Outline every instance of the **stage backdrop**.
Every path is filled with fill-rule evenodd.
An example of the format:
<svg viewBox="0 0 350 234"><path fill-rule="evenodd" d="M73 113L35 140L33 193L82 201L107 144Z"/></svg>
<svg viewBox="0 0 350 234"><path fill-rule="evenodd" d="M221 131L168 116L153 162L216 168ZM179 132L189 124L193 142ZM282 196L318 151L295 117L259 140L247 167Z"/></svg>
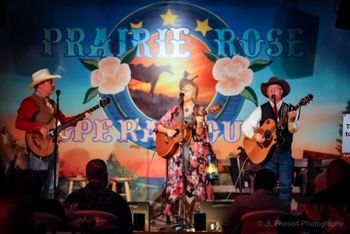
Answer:
<svg viewBox="0 0 350 234"><path fill-rule="evenodd" d="M200 87L198 102L208 108L217 106L216 112L208 114L211 142L217 158L224 159L236 153L242 144L241 124L255 107L267 101L260 91L260 84L275 76L288 80L292 91L284 100L296 106L305 95L313 94L315 100L301 108L301 129L294 135L293 156L301 159L303 150L310 150L339 155L337 146L341 145L341 134L342 114L349 100L350 70L348 59L350 52L350 31L336 27L337 6L330 0L320 2L299 1L297 6L284 1L247 1L239 3L232 1L91 1L39 1L24 3L17 0L2 0L3 9L0 27L1 62L0 66L1 86L0 90L1 102L0 117L2 126L6 126L20 143L24 144L24 132L15 129L16 113L21 100L33 92L28 86L31 82L31 74L40 68L49 68L51 72L62 75L62 79L56 79L56 87L61 90L60 107L66 115L74 115L99 104L101 99L110 101L106 106L95 111L90 119L82 121L74 128L68 128L64 131L65 139L60 145L60 170L62 176L72 176L83 173L86 162L93 158L100 158L108 161L109 172L113 176L129 176L134 178L133 186L134 200L149 200L149 195L161 191L166 173L166 160L154 154L155 138L154 128L157 120L172 106L179 102L179 84L185 79L193 79Z"/></svg>

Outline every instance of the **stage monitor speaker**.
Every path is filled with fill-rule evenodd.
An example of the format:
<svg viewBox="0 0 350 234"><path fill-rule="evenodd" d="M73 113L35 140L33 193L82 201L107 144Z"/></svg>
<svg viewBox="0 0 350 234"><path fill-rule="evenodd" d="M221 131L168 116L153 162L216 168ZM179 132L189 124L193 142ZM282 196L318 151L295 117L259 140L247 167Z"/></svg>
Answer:
<svg viewBox="0 0 350 234"><path fill-rule="evenodd" d="M133 228L134 226L133 230L136 231L145 231L145 213L133 213Z"/></svg>
<svg viewBox="0 0 350 234"><path fill-rule="evenodd" d="M150 231L149 212L150 205L149 207L149 202L128 202L132 215L133 220L134 228L135 231L139 231L140 227L142 229L144 229L144 231Z"/></svg>
<svg viewBox="0 0 350 234"><path fill-rule="evenodd" d="M283 29L283 34L279 38L280 41L285 41L283 48L282 54L278 56L271 56L272 63L269 67L273 72L275 76L285 79L295 79L313 75L316 50L317 46L317 41L319 22L319 17L296 9L276 9L274 13L274 22L273 27ZM294 46L293 52L291 51L288 45L288 40L298 41ZM290 38L291 36L287 29L291 30L300 29L300 31L294 33L294 38Z"/></svg>
<svg viewBox="0 0 350 234"><path fill-rule="evenodd" d="M216 225L214 224L219 223L221 227L223 225L222 224L228 213L232 205L232 201L215 201L211 202L201 202L200 205L200 213L204 213L206 217L206 229L207 231L211 231L211 225Z"/></svg>
<svg viewBox="0 0 350 234"><path fill-rule="evenodd" d="M350 1L348 0L339 0L338 11L337 13L336 26L338 28L350 30Z"/></svg>
<svg viewBox="0 0 350 234"><path fill-rule="evenodd" d="M194 216L194 225L195 231L206 231L206 214L204 213L195 213Z"/></svg>

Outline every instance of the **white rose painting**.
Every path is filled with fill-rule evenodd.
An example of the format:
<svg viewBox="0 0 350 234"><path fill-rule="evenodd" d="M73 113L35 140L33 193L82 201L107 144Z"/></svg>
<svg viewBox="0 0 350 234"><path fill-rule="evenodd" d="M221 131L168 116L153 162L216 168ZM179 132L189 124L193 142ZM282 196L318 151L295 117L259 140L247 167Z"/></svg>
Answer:
<svg viewBox="0 0 350 234"><path fill-rule="evenodd" d="M108 57L101 59L98 63L98 69L92 71L91 76L91 87L98 87L98 92L102 94L115 94L123 91L131 80L131 72L128 64L125 63L121 64L120 59L115 57Z"/></svg>
<svg viewBox="0 0 350 234"><path fill-rule="evenodd" d="M249 61L247 58L237 54L232 57L220 57L214 53L208 51L204 53L208 59L214 62L212 73L214 79L218 81L215 87L217 93L227 98L223 106L222 111L225 111L226 106L229 102L231 96L239 95L244 98L252 102L257 106L258 104L257 97L255 92L250 86L253 81L253 77L254 73L259 71L263 69L273 62L269 60L259 60Z"/></svg>
<svg viewBox="0 0 350 234"><path fill-rule="evenodd" d="M216 91L220 93L225 96L232 96L240 94L244 89L246 87L250 85L252 81L253 77L253 71L249 67L249 60L239 55L236 55L231 58L226 57L218 59L214 65L213 70L213 78L219 81L216 85Z"/></svg>

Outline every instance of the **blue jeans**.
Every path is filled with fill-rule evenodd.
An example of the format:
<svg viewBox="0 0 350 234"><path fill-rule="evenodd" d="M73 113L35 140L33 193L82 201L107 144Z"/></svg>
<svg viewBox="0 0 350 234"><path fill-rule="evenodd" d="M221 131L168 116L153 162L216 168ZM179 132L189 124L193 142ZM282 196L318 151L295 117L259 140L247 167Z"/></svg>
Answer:
<svg viewBox="0 0 350 234"><path fill-rule="evenodd" d="M46 157L42 157L40 158L36 156L35 156L33 152L29 151L29 155L30 165L32 170L45 172L47 172L42 174L47 178L44 178L44 184L41 191L41 197L49 199L55 199L54 176L55 176L54 171L54 166L56 163L56 186L58 186L59 166L58 160L54 160L54 154ZM57 161L57 163L54 162Z"/></svg>
<svg viewBox="0 0 350 234"><path fill-rule="evenodd" d="M264 163L263 167L269 169L274 172L279 183L279 198L283 201L284 201L288 204L292 203L291 202L292 196L292 183L294 163L294 159L292 157L291 151L290 149L282 153L280 153L279 149L277 149L270 160L265 164Z"/></svg>

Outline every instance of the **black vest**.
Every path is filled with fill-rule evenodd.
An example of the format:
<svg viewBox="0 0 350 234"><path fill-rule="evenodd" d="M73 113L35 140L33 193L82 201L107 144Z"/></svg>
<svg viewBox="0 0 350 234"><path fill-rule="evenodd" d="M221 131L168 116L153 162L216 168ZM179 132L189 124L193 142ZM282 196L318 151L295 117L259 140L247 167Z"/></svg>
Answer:
<svg viewBox="0 0 350 234"><path fill-rule="evenodd" d="M280 151L281 152L285 152L285 151L290 149L292 144L293 136L288 130L288 120L286 120L284 124L279 128L277 130L277 137L278 141L277 142L277 146ZM267 119L271 119L275 120L275 115L271 106L269 102L265 103L261 105L262 114L262 118L260 122L261 126ZM279 114L279 119L286 115L289 110L290 112L291 106L283 102L278 114Z"/></svg>

